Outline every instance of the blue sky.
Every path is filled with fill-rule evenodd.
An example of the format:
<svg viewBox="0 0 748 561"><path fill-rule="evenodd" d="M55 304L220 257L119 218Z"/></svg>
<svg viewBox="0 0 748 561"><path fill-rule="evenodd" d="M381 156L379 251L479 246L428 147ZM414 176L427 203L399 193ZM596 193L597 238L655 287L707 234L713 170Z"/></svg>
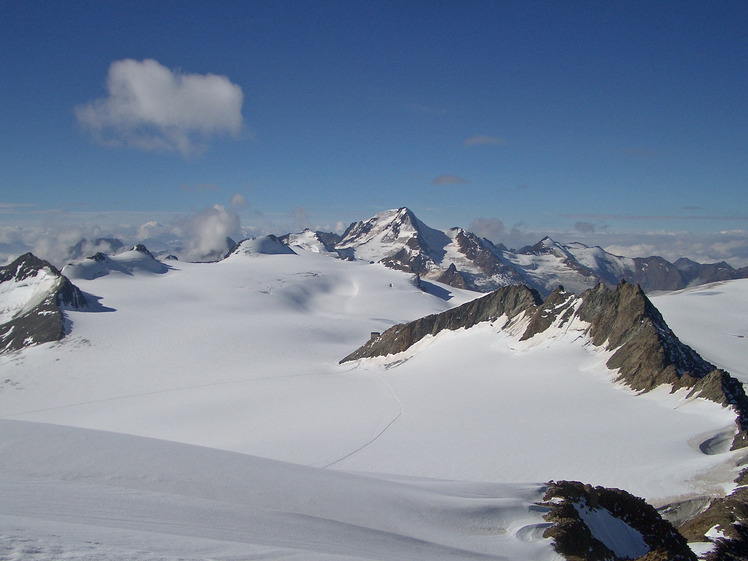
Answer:
<svg viewBox="0 0 748 561"><path fill-rule="evenodd" d="M307 227L333 229L392 207L408 206L426 223L439 229L459 225L515 247L547 232L560 241L582 240L625 253L689 254L696 258L730 258L734 264L748 264L748 5L744 2L72 2L3 2L0 33L3 55L0 59L0 243L9 247L34 228L134 229L153 220L165 225L219 207L244 233L281 232Z"/></svg>

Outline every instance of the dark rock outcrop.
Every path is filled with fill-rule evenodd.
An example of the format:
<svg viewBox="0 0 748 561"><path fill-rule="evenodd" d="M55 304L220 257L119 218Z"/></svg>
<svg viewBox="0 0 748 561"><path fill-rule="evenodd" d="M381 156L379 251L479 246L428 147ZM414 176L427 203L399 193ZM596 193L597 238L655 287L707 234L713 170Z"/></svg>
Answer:
<svg viewBox="0 0 748 561"><path fill-rule="evenodd" d="M679 269L686 285L695 284L693 285L737 279L746 277L747 269L735 269L724 261L710 264L702 264L686 258L677 259L674 264Z"/></svg>
<svg viewBox="0 0 748 561"><path fill-rule="evenodd" d="M0 268L0 283L18 283L28 286L37 283L39 288L32 291L32 300L19 307L8 321L0 324L0 352L16 351L31 345L57 341L65 336L65 324L61 307L79 308L86 305L86 300L80 290L48 262L38 258L30 253L26 253L7 266ZM47 282L42 283L41 278L46 278Z"/></svg>
<svg viewBox="0 0 748 561"><path fill-rule="evenodd" d="M446 271L433 280L440 282L449 286L452 286L456 288L467 289L469 288L464 275L457 270L454 264L450 264Z"/></svg>
<svg viewBox="0 0 748 561"><path fill-rule="evenodd" d="M544 533L544 537L553 539L555 550L570 561L615 561L621 559L636 559L640 561L696 561L697 557L688 546L686 539L647 502L623 490L592 486L573 481L549 482L543 504L551 509L544 517L551 525ZM622 552L613 550L623 546L619 543L606 543L606 536L597 534L585 521L601 515L607 523L610 515L627 526L632 536L641 536L642 540L634 539L624 557Z"/></svg>

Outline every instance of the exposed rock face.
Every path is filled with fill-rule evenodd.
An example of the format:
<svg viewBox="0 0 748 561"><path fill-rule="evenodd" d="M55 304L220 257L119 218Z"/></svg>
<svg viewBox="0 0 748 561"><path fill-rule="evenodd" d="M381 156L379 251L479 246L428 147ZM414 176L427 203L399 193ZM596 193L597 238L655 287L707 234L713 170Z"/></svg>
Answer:
<svg viewBox="0 0 748 561"><path fill-rule="evenodd" d="M674 264L679 270L686 284L701 284L729 280L740 278L745 278L748 272L745 268L741 269L735 269L726 262L721 262L710 264L701 264L686 258L677 259Z"/></svg>
<svg viewBox="0 0 748 561"><path fill-rule="evenodd" d="M675 290L683 288L687 285L680 271L676 266L662 258L657 256L642 258L634 258L635 270L622 277L629 282L640 285L644 291L663 290Z"/></svg>
<svg viewBox="0 0 748 561"><path fill-rule="evenodd" d="M434 279L435 281L458 288L465 289L469 289L464 275L457 270L454 264L451 264L446 271Z"/></svg>
<svg viewBox="0 0 748 561"><path fill-rule="evenodd" d="M542 302L537 291L524 286L508 286L499 289L485 296L439 314L433 314L409 323L396 325L384 332L340 361L342 362L402 352L426 336L436 334L444 329L454 330L475 325L481 322L492 321L504 316L510 319L522 312L533 309Z"/></svg>
<svg viewBox="0 0 748 561"><path fill-rule="evenodd" d="M444 329L468 328L480 322L493 321L505 315L509 320L523 313L528 324L520 338L526 340L546 332L551 326L562 327L570 322L577 322L595 346L602 346L613 352L606 366L618 372L618 379L637 391L648 391L667 383L674 389L689 388L691 395L705 398L733 408L737 416L738 433L733 442L733 448L748 446L748 399L741 383L726 372L713 366L677 338L640 287L621 281L614 291L601 284L577 297L560 287L542 303L537 292L526 287L504 287L484 297L444 312L392 327L344 358L341 362L402 352L427 335L435 335Z"/></svg>
<svg viewBox="0 0 748 561"><path fill-rule="evenodd" d="M649 504L623 490L595 487L572 481L550 482L544 499L551 511L543 517L553 525L544 532L544 537L554 539L554 549L568 560L591 561L613 561L621 559L637 559L641 561L696 561L697 557L690 549L685 538ZM604 525L608 528L614 525L617 530L614 540L605 532L598 532L597 528ZM599 526L594 523L597 519L601 520Z"/></svg>
<svg viewBox="0 0 748 561"><path fill-rule="evenodd" d="M371 261L380 261L391 268L421 275L437 269L445 254L444 248L451 242L445 233L431 228L424 224L408 209L404 207L396 210L385 211L365 221L351 224L335 247L343 255Z"/></svg>
<svg viewBox="0 0 748 561"><path fill-rule="evenodd" d="M21 256L8 266L0 268L0 315L2 319L0 326L0 352L19 350L30 345L61 340L65 334L65 325L61 307L66 306L78 308L86 305L86 300L80 290L76 287L51 264L38 258L30 253Z"/></svg>

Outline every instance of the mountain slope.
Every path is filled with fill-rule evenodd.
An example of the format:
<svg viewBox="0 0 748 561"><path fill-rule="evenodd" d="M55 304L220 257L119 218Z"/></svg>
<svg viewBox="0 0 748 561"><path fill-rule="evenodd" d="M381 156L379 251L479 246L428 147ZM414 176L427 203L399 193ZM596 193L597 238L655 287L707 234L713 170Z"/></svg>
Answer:
<svg viewBox="0 0 748 561"><path fill-rule="evenodd" d="M396 325L381 334L373 335L370 341L344 358L341 362L401 353L427 336L436 336L443 330L467 329L481 323L499 321L501 328L520 334L519 341L555 337L557 333L576 328L595 346L604 348L611 353L606 365L618 373L618 379L636 391L649 391L665 384L674 389L688 388L690 393L733 408L736 412L739 431L733 440L733 448L748 446L748 399L741 383L704 360L688 346L681 343L640 288L621 281L613 292L601 284L577 297L560 287L542 303L536 293L525 287L505 287L479 299L450 310L405 324Z"/></svg>
<svg viewBox="0 0 748 561"><path fill-rule="evenodd" d="M580 294L601 282L613 288L620 280L639 285L646 291L678 290L692 284L717 280L742 278L748 275L748 269L735 269L724 263L705 265L682 259L673 264L658 256L629 258L616 256L598 247L589 247L580 243L561 244L546 236L536 244L514 251L459 228L442 232L426 225L405 207L382 212L364 221L353 223L333 248L342 257L382 263L391 268L410 272L457 287L486 292L508 285L524 284L533 288L545 297L561 285L575 294Z"/></svg>
<svg viewBox="0 0 748 561"><path fill-rule="evenodd" d="M743 452L727 450L734 433L735 412L715 403L661 386L641 395L613 383L618 373L605 366L614 351L590 344L589 322L576 317L581 299L559 290L545 305L531 288L512 287L488 309L471 293L431 282L424 293L412 275L360 260L348 262L298 244L292 253L260 253L249 247L216 263L171 262L168 274L113 274L76 282L110 310L109 314L66 310L74 330L60 343L0 356L0 486L0 543L20 558L25 547L35 547L44 561L66 553L69 558L230 559L240 557L326 559L558 559L545 533L547 505L539 505L547 480L578 480L627 490L659 506L685 498L723 493ZM450 326L392 357L339 364L339 359L375 331L450 310ZM630 306L637 312L638 290L618 296L621 320ZM603 322L597 329L612 336L620 332ZM464 310L475 326L461 326Z"/></svg>
<svg viewBox="0 0 748 561"><path fill-rule="evenodd" d="M19 350L27 346L60 340L66 332L62 307L79 308L87 304L82 292L49 263L36 257L31 252L21 256L7 266L0 268L0 352Z"/></svg>

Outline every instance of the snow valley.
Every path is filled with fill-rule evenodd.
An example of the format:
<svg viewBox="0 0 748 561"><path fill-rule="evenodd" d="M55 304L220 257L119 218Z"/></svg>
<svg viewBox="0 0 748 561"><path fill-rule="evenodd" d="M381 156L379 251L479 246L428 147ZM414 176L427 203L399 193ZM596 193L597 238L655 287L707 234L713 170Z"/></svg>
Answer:
<svg viewBox="0 0 748 561"><path fill-rule="evenodd" d="M676 526L702 512L712 499L732 493L745 453L740 444L744 371L724 373L721 397L706 387L653 383L645 393L620 377L622 367L611 367L613 331L599 342L593 329L596 320L581 313L597 292L619 296L634 285L586 290L601 280L612 286L627 274L622 259L619 278L585 275L578 266L568 293L549 289L559 278L557 263L590 263L594 252L547 242L524 255L451 241L469 235L431 231L403 209L381 214L376 225L361 223L332 245L312 232L243 241L220 262L198 263L156 258L144 247L77 261L61 271L78 290L61 299L61 320L50 307L33 312L58 285L59 271L38 263L6 273L0 294L6 336L28 329L21 342L0 355L0 486L0 549L7 558L76 559L557 559L564 553L557 505L573 505L602 558L636 558L656 550L664 534L653 537L604 502L604 490L549 485L548 481L575 480L596 486L625 489L663 510ZM655 333L663 333L665 363L680 377L742 364L747 356L739 320L720 322L720 311L747 309L746 280L730 280L652 298L666 312L652 324ZM339 362L395 325L476 308L482 294L467 289L485 282L486 289L518 284L534 285L532 306L437 330L392 353ZM706 539L729 535L714 523L676 555L689 556L715 547ZM698 330L679 328L691 324L689 305L712 300L713 313L697 312L710 345L701 344ZM32 340L39 319L61 321L64 337ZM634 299L624 306L595 308L595 313L621 325ZM398 234L380 225L397 217ZM635 293L643 309L651 305L642 292ZM483 276L477 262L494 271Z"/></svg>

